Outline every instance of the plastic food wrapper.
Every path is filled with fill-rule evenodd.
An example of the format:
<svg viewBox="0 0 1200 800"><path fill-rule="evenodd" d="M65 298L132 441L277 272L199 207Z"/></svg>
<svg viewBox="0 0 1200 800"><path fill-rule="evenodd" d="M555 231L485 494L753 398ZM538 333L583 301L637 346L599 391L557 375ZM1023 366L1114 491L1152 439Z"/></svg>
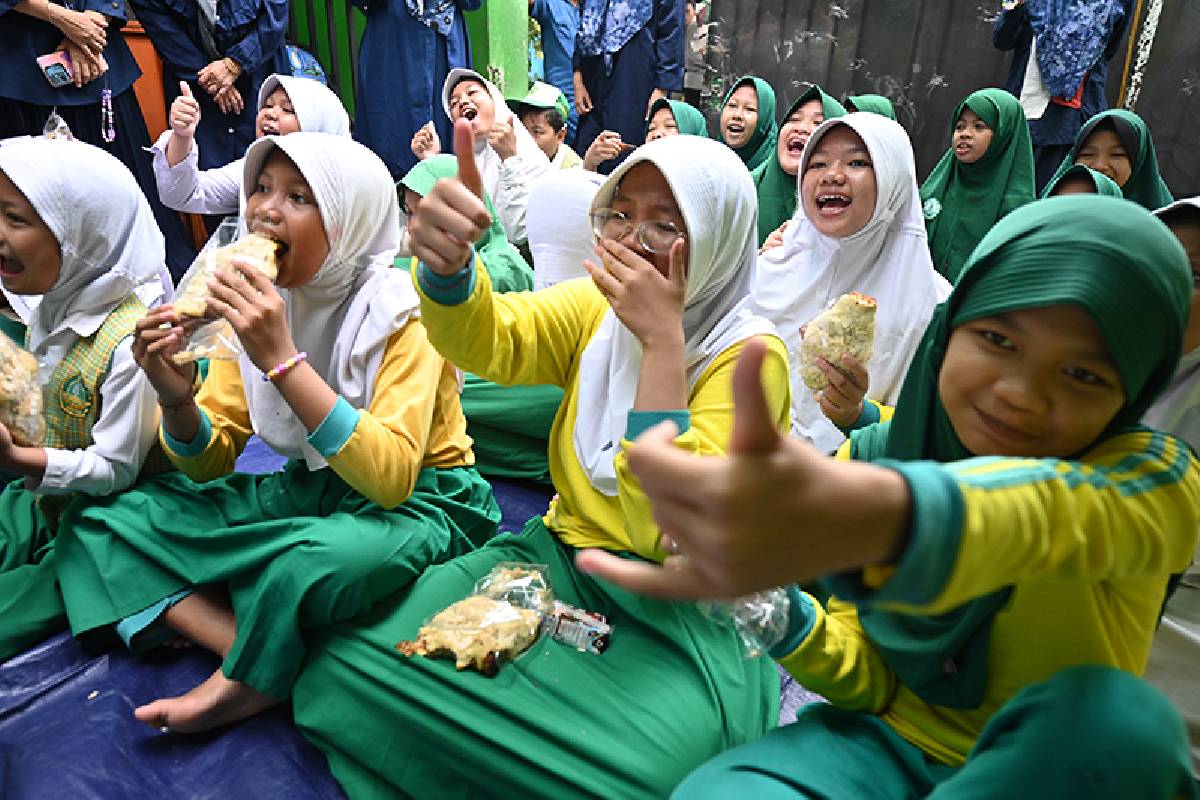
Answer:
<svg viewBox="0 0 1200 800"><path fill-rule="evenodd" d="M181 281L173 303L174 309L181 318L201 318L205 316L209 294L208 283L218 272L231 268L233 257L242 258L254 264L273 282L278 274L277 260L279 244L254 232L237 239L237 219L226 219L218 228ZM173 360L180 364L189 363L202 358L221 360L236 360L242 349L232 328L225 319L209 321L191 331L186 348L173 356Z"/></svg>
<svg viewBox="0 0 1200 800"><path fill-rule="evenodd" d="M15 443L21 446L38 447L44 444L46 431L43 415L43 393L38 379L39 363L34 356L14 343L8 336L0 334L0 423L7 427Z"/></svg>
<svg viewBox="0 0 1200 800"><path fill-rule="evenodd" d="M535 642L541 632L543 617L554 608L554 596L545 577L545 565L505 562L495 566L488 575L478 581L472 594L434 615L419 631L416 639L399 642L395 648L404 655L454 659L458 670L473 669L489 677L495 676L503 663L515 659Z"/></svg>
<svg viewBox="0 0 1200 800"><path fill-rule="evenodd" d="M810 390L817 391L824 389L829 383L817 363L818 357L841 369L841 355L848 353L864 365L870 360L874 350L876 299L852 291L838 297L829 308L819 314L807 324L800 348L801 379Z"/></svg>
<svg viewBox="0 0 1200 800"><path fill-rule="evenodd" d="M733 628L742 642L744 658L756 658L768 653L787 634L791 604L786 590L781 587L757 592L729 601L714 601L700 604L701 610L709 618Z"/></svg>
<svg viewBox="0 0 1200 800"><path fill-rule="evenodd" d="M604 615L574 607L560 601L555 601L551 612L545 615L542 622L542 633L561 643L573 647L579 651L600 655L606 650L610 642L612 628Z"/></svg>

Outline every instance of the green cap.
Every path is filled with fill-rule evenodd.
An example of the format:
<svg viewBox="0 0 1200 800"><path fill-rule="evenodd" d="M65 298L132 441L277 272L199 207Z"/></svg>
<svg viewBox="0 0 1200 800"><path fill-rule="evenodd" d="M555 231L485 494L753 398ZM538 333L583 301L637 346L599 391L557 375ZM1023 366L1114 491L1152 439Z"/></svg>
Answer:
<svg viewBox="0 0 1200 800"><path fill-rule="evenodd" d="M524 108L556 109L561 115L564 122L569 118L569 109L568 102L563 92L553 85L540 81L535 81L526 95L518 99L509 99L508 103L514 112L520 114Z"/></svg>

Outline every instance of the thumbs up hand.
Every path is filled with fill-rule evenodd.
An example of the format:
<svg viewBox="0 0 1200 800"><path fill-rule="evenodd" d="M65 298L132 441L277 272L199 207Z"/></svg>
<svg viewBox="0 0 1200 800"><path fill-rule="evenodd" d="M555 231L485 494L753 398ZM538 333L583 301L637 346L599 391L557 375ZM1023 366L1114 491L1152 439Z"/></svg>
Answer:
<svg viewBox="0 0 1200 800"><path fill-rule="evenodd" d="M580 569L639 593L672 598L731 598L852 568L893 561L906 542L911 503L906 480L896 471L862 463L836 461L818 453L811 445L779 431L770 412L760 376L767 349L762 339L746 342L733 375L734 423L727 457L698 457L675 446L675 425L665 422L642 435L628 452L629 462L652 506L669 555L661 568L597 550L582 551L576 558Z"/></svg>
<svg viewBox="0 0 1200 800"><path fill-rule="evenodd" d="M437 274L448 277L460 271L469 259L471 243L478 240L493 222L485 204L482 178L474 154L474 137L471 122L461 118L455 123L454 134L455 151L458 162L458 176L439 180L419 205L409 227L411 252Z"/></svg>
<svg viewBox="0 0 1200 800"><path fill-rule="evenodd" d="M193 138L201 117L199 102L194 97L187 81L180 81L180 94L171 104L169 115L171 129L176 136L189 140Z"/></svg>

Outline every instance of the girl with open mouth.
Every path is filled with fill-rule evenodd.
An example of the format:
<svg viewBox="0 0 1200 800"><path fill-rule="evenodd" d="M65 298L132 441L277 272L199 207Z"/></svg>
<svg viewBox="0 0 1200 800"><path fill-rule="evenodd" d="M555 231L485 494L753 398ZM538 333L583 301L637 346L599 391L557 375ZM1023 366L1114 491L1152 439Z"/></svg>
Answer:
<svg viewBox="0 0 1200 800"><path fill-rule="evenodd" d="M774 150L779 128L775 118L776 110L776 96L772 87L760 78L753 76L743 76L727 93L723 103L718 126L718 138L734 150L750 170L754 170L770 158Z"/></svg>

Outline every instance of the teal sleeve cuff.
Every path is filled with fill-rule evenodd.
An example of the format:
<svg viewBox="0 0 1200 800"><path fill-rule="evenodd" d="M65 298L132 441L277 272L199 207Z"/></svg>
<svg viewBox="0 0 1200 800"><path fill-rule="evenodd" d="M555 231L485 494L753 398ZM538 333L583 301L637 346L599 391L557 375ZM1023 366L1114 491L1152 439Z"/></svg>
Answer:
<svg viewBox="0 0 1200 800"><path fill-rule="evenodd" d="M867 427L880 421L881 415L879 407L874 403L865 399L862 402L862 409L859 416L848 428L844 428L837 426L844 436L849 437L852 432Z"/></svg>
<svg viewBox="0 0 1200 800"><path fill-rule="evenodd" d="M162 430L164 438L170 450L181 457L194 457L204 452L208 445L212 435L212 428L211 423L204 410L198 407L199 417L199 426L196 436L192 441L184 443L171 436L164 426Z"/></svg>
<svg viewBox="0 0 1200 800"><path fill-rule="evenodd" d="M816 614L813 600L795 585L789 585L786 590L790 604L787 630L782 638L770 651L770 655L774 660L785 658L794 652L809 636L815 624Z"/></svg>
<svg viewBox="0 0 1200 800"><path fill-rule="evenodd" d="M326 459L338 453L356 429L361 413L340 395L334 405L320 424L307 438L307 442Z"/></svg>
<svg viewBox="0 0 1200 800"><path fill-rule="evenodd" d="M690 429L690 412L686 409L680 410L656 411L646 411L632 410L628 412L625 439L631 441L635 440L643 433L661 422L668 421L674 422L678 429L678 435L681 435Z"/></svg>
<svg viewBox="0 0 1200 800"><path fill-rule="evenodd" d="M828 577L822 581L839 597L864 606L886 604L923 605L931 603L942 593L952 574L959 552L965 515L962 493L955 478L937 462L900 462L881 460L874 463L896 470L906 479L912 500L908 542L896 564L895 571L883 586L873 590L862 582L860 569Z"/></svg>
<svg viewBox="0 0 1200 800"><path fill-rule="evenodd" d="M449 276L443 276L436 273L423 262L419 262L418 271L418 281L423 292L432 300L440 305L451 306L462 304L471 296L475 286L475 251L473 246L467 264L458 272Z"/></svg>
<svg viewBox="0 0 1200 800"><path fill-rule="evenodd" d="M145 652L164 643L177 634L164 624L161 616L174 605L192 593L190 587L175 593L136 613L117 622L115 629L130 651L137 653Z"/></svg>

